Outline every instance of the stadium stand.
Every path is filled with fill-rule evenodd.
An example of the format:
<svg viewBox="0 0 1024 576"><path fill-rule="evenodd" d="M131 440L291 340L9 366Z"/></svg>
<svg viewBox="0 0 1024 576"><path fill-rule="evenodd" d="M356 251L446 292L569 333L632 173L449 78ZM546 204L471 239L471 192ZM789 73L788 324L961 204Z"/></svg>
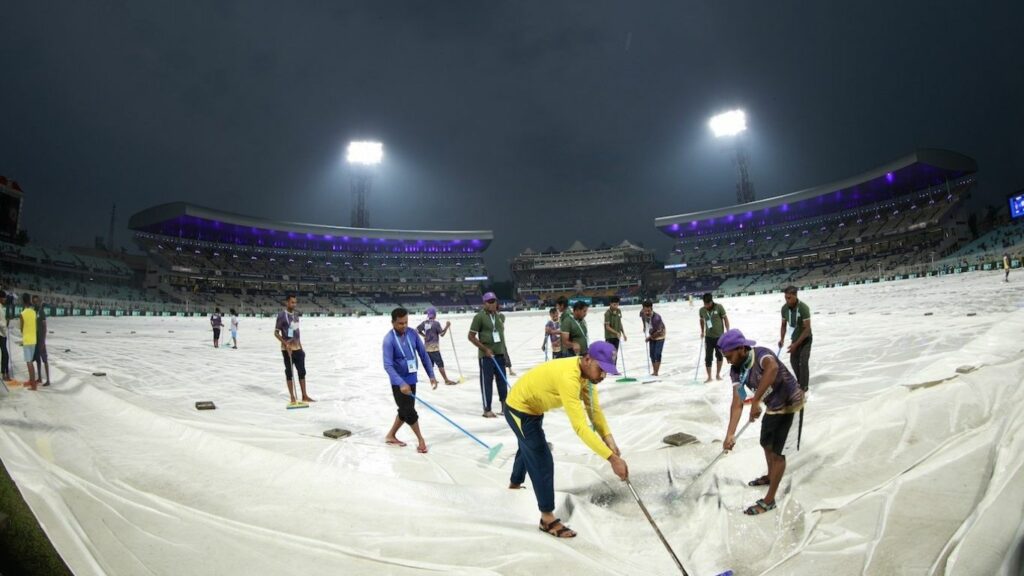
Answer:
<svg viewBox="0 0 1024 576"><path fill-rule="evenodd" d="M643 274L654 262L654 253L626 240L614 247L602 246L597 249L589 249L578 241L564 251L557 251L551 248L540 253L528 248L512 260L512 271L518 300L526 307L544 306L563 295L568 297L583 296L598 301L605 301L609 296L617 295L627 302L637 299L640 295Z"/></svg>
<svg viewBox="0 0 1024 576"><path fill-rule="evenodd" d="M964 155L942 150L924 149L844 181L741 205L656 219L655 226L676 241L666 261L666 269L674 270L676 280L662 296L670 298L709 291L724 294L754 293L777 290L788 283L804 286L868 281L872 279L927 273L935 261L949 255L968 240L969 234L961 209L975 182L976 162Z"/></svg>
<svg viewBox="0 0 1024 576"><path fill-rule="evenodd" d="M133 214L129 222L137 243L149 256L144 286L170 301L189 302L204 309L233 307L247 313L271 313L277 310L283 294L293 292L300 296L307 312L338 315L381 314L400 304L419 312L432 305L441 309L464 309L480 295L480 284L488 275L481 255L493 238L492 231L426 231L362 229L273 221L239 215L183 203L168 203Z"/></svg>

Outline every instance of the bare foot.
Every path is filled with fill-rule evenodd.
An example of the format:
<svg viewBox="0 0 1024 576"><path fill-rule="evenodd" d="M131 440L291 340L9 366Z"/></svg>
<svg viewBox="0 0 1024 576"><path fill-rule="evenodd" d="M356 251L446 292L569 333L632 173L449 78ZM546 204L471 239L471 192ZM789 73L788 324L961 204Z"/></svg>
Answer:
<svg viewBox="0 0 1024 576"><path fill-rule="evenodd" d="M703 382L707 383L712 382L712 378L710 377L709 377Z"/></svg>
<svg viewBox="0 0 1024 576"><path fill-rule="evenodd" d="M448 380L444 383L447 385L457 385L458 383L458 382L450 380Z"/></svg>
<svg viewBox="0 0 1024 576"><path fill-rule="evenodd" d="M483 417L488 418L495 418L497 417L495 413L492 411L488 410L483 413Z"/></svg>
<svg viewBox="0 0 1024 576"><path fill-rule="evenodd" d="M304 395L302 399L303 402L307 402L308 403L312 402L316 402L316 400Z"/></svg>
<svg viewBox="0 0 1024 576"><path fill-rule="evenodd" d="M717 377L718 382L719 381L723 380L722 379L722 378L719 374Z"/></svg>
<svg viewBox="0 0 1024 576"><path fill-rule="evenodd" d="M428 453L428 449L425 443L421 442L417 447L417 452L423 454L424 454Z"/></svg>
<svg viewBox="0 0 1024 576"><path fill-rule="evenodd" d="M394 437L389 437L385 439L386 444L399 447L404 447L408 445Z"/></svg>

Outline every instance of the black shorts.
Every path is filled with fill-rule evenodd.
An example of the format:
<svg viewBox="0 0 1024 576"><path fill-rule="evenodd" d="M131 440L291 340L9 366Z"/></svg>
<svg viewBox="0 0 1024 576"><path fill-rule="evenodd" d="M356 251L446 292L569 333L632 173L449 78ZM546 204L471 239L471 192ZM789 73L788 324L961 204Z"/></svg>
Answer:
<svg viewBox="0 0 1024 576"><path fill-rule="evenodd" d="M620 338L607 338L604 340L608 343L612 344L616 350L618 350L620 342Z"/></svg>
<svg viewBox="0 0 1024 576"><path fill-rule="evenodd" d="M444 368L444 363L440 351L428 351L428 356L434 366Z"/></svg>
<svg viewBox="0 0 1024 576"><path fill-rule="evenodd" d="M395 402L397 406L397 413L399 420L411 426L418 422L418 414L415 408L415 398L411 396L416 394L416 384L410 385L412 395L407 395L401 392L400 386L391 386Z"/></svg>
<svg viewBox="0 0 1024 576"><path fill-rule="evenodd" d="M221 330L221 329L216 327L214 328L213 329L213 337L215 340L219 339Z"/></svg>
<svg viewBox="0 0 1024 576"><path fill-rule="evenodd" d="M760 441L761 446L767 448L777 455L784 456L790 451L787 447L787 443L788 437L795 414L791 413L787 414L768 414L763 417L761 426Z"/></svg>

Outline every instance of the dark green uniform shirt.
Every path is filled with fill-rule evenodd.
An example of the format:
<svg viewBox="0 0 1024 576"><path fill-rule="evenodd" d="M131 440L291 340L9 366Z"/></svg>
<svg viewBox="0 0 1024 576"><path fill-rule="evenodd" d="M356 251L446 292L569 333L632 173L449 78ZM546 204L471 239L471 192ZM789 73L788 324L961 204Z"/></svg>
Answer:
<svg viewBox="0 0 1024 576"><path fill-rule="evenodd" d="M568 333L570 337L570 341L579 344L580 349L579 354L582 355L588 353L588 328L585 319L577 321L574 315L570 314L567 318L563 319L560 326L560 331Z"/></svg>
<svg viewBox="0 0 1024 576"><path fill-rule="evenodd" d="M801 335L803 328L803 321L811 318L811 312L808 305L802 301L798 301L797 306L792 308L785 304L782 306L781 313L782 318L786 321L793 330L791 340L795 342Z"/></svg>
<svg viewBox="0 0 1024 576"><path fill-rule="evenodd" d="M503 316L499 314L491 314L482 309L473 319L469 331L477 333L477 338L483 345L492 350L495 355L504 355L506 351ZM485 357L483 350L478 350L478 357Z"/></svg>
<svg viewBox="0 0 1024 576"><path fill-rule="evenodd" d="M726 316L726 312L724 308L721 304L715 303L710 311L706 307L702 306L699 311L700 318L704 325L704 329L705 337L720 337L724 332L724 319Z"/></svg>
<svg viewBox="0 0 1024 576"><path fill-rule="evenodd" d="M615 331L614 333L605 328L605 338L620 338L619 333L623 332L621 309L615 310L609 307L609 309L605 311L604 320L605 324L610 325Z"/></svg>

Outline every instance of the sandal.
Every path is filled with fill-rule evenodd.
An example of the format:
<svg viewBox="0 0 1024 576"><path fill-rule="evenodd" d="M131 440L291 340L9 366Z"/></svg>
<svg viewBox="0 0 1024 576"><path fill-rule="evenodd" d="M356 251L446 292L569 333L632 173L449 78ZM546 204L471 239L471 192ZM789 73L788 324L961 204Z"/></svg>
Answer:
<svg viewBox="0 0 1024 576"><path fill-rule="evenodd" d="M774 502L770 504L763 499L759 499L755 504L744 510L744 514L749 515L758 515L776 509L776 503Z"/></svg>
<svg viewBox="0 0 1024 576"><path fill-rule="evenodd" d="M557 538L573 538L578 534L563 524L562 524L560 519L557 518L545 526L543 520L541 520L539 528L540 530L549 534Z"/></svg>
<svg viewBox="0 0 1024 576"><path fill-rule="evenodd" d="M748 482L747 485L752 487L769 485L770 481L769 476L765 475Z"/></svg>

